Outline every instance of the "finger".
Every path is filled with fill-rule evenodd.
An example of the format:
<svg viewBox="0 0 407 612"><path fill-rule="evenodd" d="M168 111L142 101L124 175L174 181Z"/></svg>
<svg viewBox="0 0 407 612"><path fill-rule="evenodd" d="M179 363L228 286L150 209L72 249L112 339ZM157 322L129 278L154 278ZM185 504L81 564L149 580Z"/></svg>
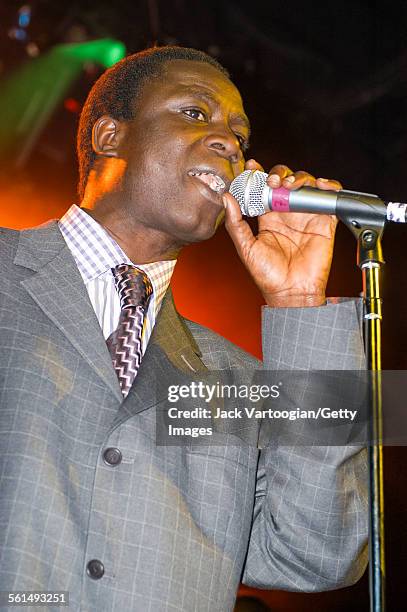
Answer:
<svg viewBox="0 0 407 612"><path fill-rule="evenodd" d="M333 233L335 233L336 227L339 221L338 217L337 217L334 215L330 215L331 219L331 226Z"/></svg>
<svg viewBox="0 0 407 612"><path fill-rule="evenodd" d="M283 187L287 189L297 189L303 186L307 186L316 187L316 178L309 173L305 171L298 171L293 174L285 178L282 183Z"/></svg>
<svg viewBox="0 0 407 612"><path fill-rule="evenodd" d="M333 190L338 191L342 189L343 189L342 184L338 181L333 179L317 178L316 181L316 185L319 189L324 190Z"/></svg>
<svg viewBox="0 0 407 612"><path fill-rule="evenodd" d="M277 188L281 187L283 179L293 174L291 169L287 165L278 164L273 166L270 171L267 180L268 185L273 188Z"/></svg>
<svg viewBox="0 0 407 612"><path fill-rule="evenodd" d="M259 170L263 172L264 172L264 170L262 166L255 160L254 159L250 159L246 161L245 166L245 170Z"/></svg>
<svg viewBox="0 0 407 612"><path fill-rule="evenodd" d="M222 198L223 203L225 207L225 226L234 244L239 255L244 262L245 255L250 249L256 240L249 225L242 217L240 208L235 198L230 193L225 193Z"/></svg>

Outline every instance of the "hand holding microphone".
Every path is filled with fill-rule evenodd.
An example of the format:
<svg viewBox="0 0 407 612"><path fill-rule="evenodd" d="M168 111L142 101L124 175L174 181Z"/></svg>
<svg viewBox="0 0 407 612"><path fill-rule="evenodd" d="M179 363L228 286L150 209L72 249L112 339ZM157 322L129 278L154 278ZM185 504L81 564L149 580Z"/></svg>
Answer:
<svg viewBox="0 0 407 612"><path fill-rule="evenodd" d="M242 214L236 199L229 193L224 193L223 200L226 209L225 224L239 255L262 293L267 303L271 306L291 307L318 306L325 303L325 289L331 265L336 218L330 215L273 213L268 215L264 214L258 218L259 233L255 236L246 220L242 218ZM341 184L336 180L317 179L304 171L293 173L287 166L277 165L272 168L267 178L268 185L273 188L285 187L293 194L298 187L317 187L322 191L341 190ZM250 159L245 166L245 170L263 170L258 163Z"/></svg>
<svg viewBox="0 0 407 612"><path fill-rule="evenodd" d="M343 190L339 182L315 178L305 172L292 173L286 166L275 166L268 176L255 161L246 163L246 169L233 180L229 190L234 198L225 197L229 210L226 217L226 226L242 259L270 305L322 305L331 262L334 230L337 218L342 219L349 227L360 228L368 225L377 226L387 221L406 223L407 203L387 202L373 194ZM254 236L249 226L242 218L242 214L249 216L258 216L259 234ZM239 212L236 202L241 206Z"/></svg>

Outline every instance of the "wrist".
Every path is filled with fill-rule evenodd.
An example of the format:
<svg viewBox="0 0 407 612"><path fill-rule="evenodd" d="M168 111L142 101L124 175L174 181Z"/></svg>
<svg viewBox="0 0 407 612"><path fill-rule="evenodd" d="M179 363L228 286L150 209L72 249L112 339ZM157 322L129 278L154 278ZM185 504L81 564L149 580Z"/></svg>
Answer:
<svg viewBox="0 0 407 612"><path fill-rule="evenodd" d="M326 298L325 294L301 294L295 295L264 295L265 299L268 306L274 308L297 308L318 307L326 304Z"/></svg>

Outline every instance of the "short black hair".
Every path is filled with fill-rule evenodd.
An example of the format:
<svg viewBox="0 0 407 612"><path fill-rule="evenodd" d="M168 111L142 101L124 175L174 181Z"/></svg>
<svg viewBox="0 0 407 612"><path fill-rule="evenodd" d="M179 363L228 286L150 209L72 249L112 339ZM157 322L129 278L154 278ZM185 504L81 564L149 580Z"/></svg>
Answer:
<svg viewBox="0 0 407 612"><path fill-rule="evenodd" d="M162 74L163 66L168 62L174 60L184 60L204 62L211 65L221 72L229 79L229 73L213 58L200 50L175 46L153 47L128 56L117 63L103 73L93 86L83 107L80 118L77 137L77 153L79 165L79 172L78 195L82 200L88 178L96 157L92 147L92 132L94 124L100 116L107 115L118 120L130 121L134 116L136 101L148 79Z"/></svg>

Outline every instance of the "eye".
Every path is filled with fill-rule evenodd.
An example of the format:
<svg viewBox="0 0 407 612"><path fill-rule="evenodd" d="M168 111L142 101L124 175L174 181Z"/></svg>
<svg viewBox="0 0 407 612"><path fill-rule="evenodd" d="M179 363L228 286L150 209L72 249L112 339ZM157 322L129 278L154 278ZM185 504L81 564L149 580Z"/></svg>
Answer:
<svg viewBox="0 0 407 612"><path fill-rule="evenodd" d="M244 152L248 150L249 146L250 146L248 140L243 136L239 134L235 134L236 137L240 145L240 147Z"/></svg>
<svg viewBox="0 0 407 612"><path fill-rule="evenodd" d="M201 121L207 121L207 117L205 113L199 109L195 108L192 108L188 109L184 109L183 112L185 114L189 117L196 120Z"/></svg>

